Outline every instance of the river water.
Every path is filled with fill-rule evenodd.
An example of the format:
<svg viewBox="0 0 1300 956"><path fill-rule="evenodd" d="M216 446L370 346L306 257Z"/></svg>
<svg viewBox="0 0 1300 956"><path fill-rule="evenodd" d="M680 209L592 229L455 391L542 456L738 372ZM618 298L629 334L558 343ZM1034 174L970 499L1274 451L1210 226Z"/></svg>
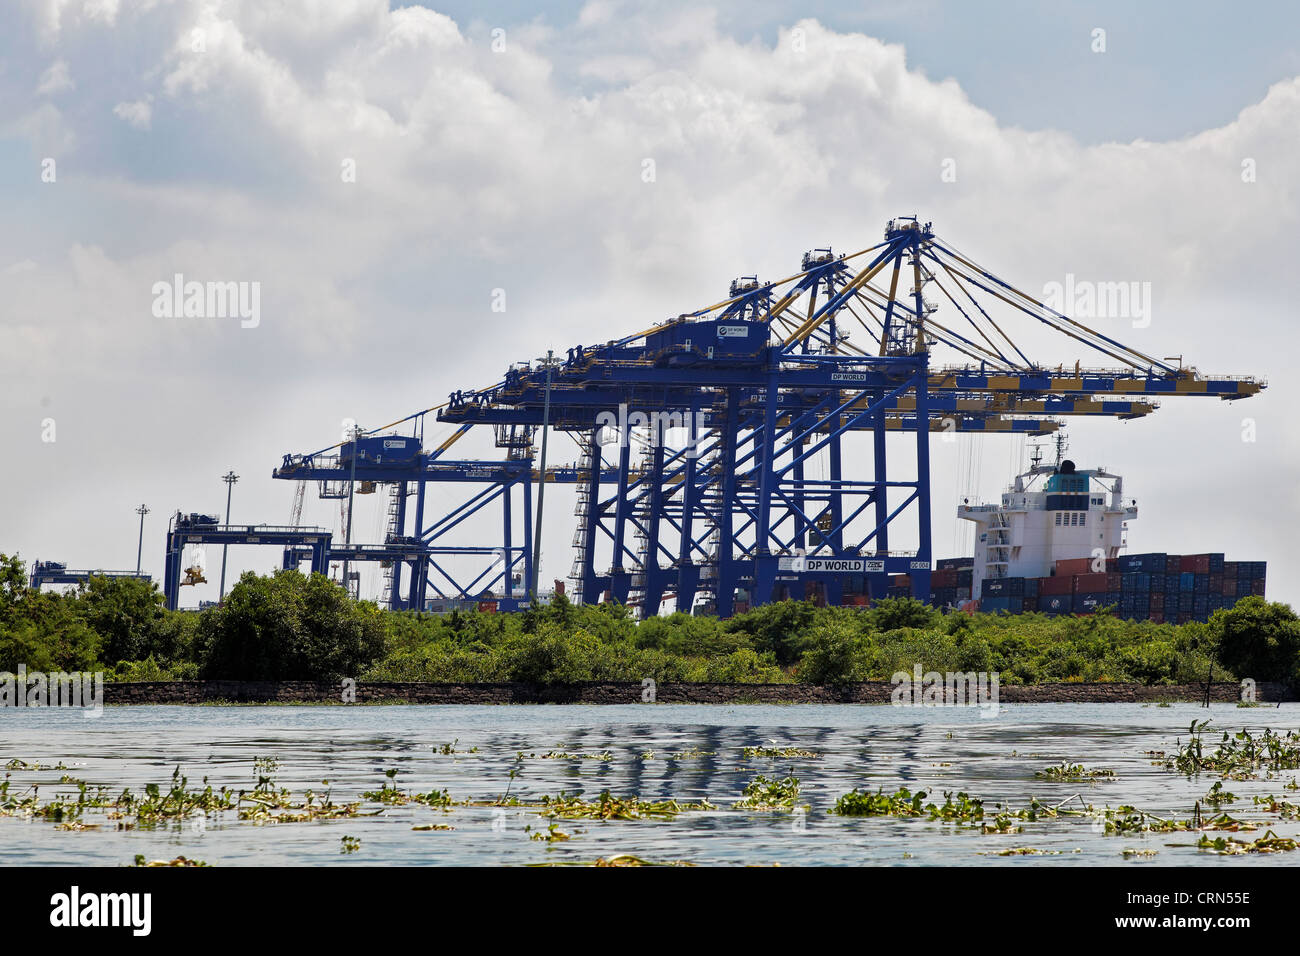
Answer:
<svg viewBox="0 0 1300 956"><path fill-rule="evenodd" d="M942 791L963 791L993 804L1057 803L1077 794L1096 807L1129 804L1165 817L1186 818L1215 777L1187 778L1153 765L1147 751L1174 751L1192 721L1210 718L1213 730L1300 728L1300 704L1244 709L1226 705L1183 704L1007 704L991 719L975 708L918 708L881 705L373 706L110 707L96 720L71 710L6 710L0 714L0 763L15 759L68 770L10 770L11 794L39 784L42 799L72 788L59 782L65 773L115 793L155 783L166 791L176 765L191 781L252 790L255 758L276 758L275 785L320 793L327 779L336 803L379 788L392 768L396 787L413 793L446 788L454 800L491 800L508 791L524 799L567 793L594 799L602 790L646 799L709 800L718 810L683 814L671 820L559 822L571 840L547 843L529 837L550 822L525 809L367 805L379 815L352 819L263 825L236 820L234 812L122 831L96 811L85 818L104 826L73 833L45 821L0 817L0 863L124 865L136 858L171 859L180 855L218 865L351 864L518 864L583 862L629 853L654 862L688 861L696 864L1091 865L1124 863L1123 849L1157 850L1154 856L1128 858L1129 865L1270 866L1300 863L1300 852L1221 857L1195 849L1196 833L1102 834L1084 817L1026 822L1022 833L997 834L921 819L837 817L825 813L839 795L853 788L925 789L942 804ZM798 777L806 816L730 809L756 774ZM1238 818L1262 821L1277 835L1298 837L1300 826L1250 805L1252 795L1274 794L1300 803L1300 796L1282 786L1300 774L1292 770L1274 778L1229 782L1239 801L1224 808ZM1115 781L1073 783L1038 780L1034 772L1063 761L1116 771ZM745 758L743 746L793 747L818 753L820 758ZM996 856L997 851L1022 847L1061 852L1043 856ZM354 853L341 852L344 835L361 840ZM451 830L413 830L425 824L449 824ZM552 751L593 758L543 758Z"/></svg>

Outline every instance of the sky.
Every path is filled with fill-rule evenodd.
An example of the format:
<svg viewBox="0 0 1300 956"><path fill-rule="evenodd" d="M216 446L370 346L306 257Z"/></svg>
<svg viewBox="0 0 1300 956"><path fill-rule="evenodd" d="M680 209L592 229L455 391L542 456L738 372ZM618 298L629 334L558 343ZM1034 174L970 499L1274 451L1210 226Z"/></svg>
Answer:
<svg viewBox="0 0 1300 956"><path fill-rule="evenodd" d="M813 3L391 3L386 0L22 0L6 5L0 47L0 341L0 551L91 568L134 568L140 504L147 503L142 567L161 578L167 516L176 511L223 512L226 472L234 469L233 521L287 523L294 486L270 477L283 456L335 443L347 418L373 428L500 378L507 365L579 343L604 342L719 299L735 275L788 276L808 248L863 249L892 216L918 214L941 236L1030 292L1067 280L1137 283L1151 292L1146 320L1111 319L1105 331L1156 356L1178 355L1202 372L1261 376L1269 388L1246 402L1172 398L1145 420L1072 422L1070 457L1123 475L1141 513L1129 531L1129 551L1226 552L1230 560L1268 560L1270 597L1296 603L1299 442L1291 425L1300 139L1300 13L1292 4L1130 3ZM965 438L933 444L935 554L969 553L969 533L953 515L961 497L998 495L1029 454L1019 438ZM257 283L258 320L166 314L155 288L178 274L197 281ZM547 497L543 581L569 572L572 497L565 488ZM232 548L228 576L278 565L274 548ZM357 537L382 537L383 500L358 505ZM184 605L215 598L220 554L208 551L209 584L184 590ZM1053 364L1081 358L1072 342L1042 340L1037 358ZM310 496L303 519L337 529L338 507ZM497 456L488 435L456 446L467 455ZM557 436L551 460L577 459L573 444ZM379 569L370 567L362 589L377 594ZM426 445L453 430L430 422Z"/></svg>

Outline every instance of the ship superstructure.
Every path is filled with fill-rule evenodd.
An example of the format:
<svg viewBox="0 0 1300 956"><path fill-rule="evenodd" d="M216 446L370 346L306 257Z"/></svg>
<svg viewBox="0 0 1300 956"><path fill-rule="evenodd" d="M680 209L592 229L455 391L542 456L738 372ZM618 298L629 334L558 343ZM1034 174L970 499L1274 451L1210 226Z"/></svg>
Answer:
<svg viewBox="0 0 1300 956"><path fill-rule="evenodd" d="M1136 501L1123 499L1123 478L1101 468L1081 470L1071 460L1063 458L1064 445L1058 442L1055 464L1044 464L1037 449L1030 470L1018 475L998 504L961 504L957 516L977 523L973 557L972 598L980 599L985 581L1001 578L1037 578L1051 575L1058 561L1088 558L1097 561L1099 569L1105 569L1105 560L1116 558L1126 542L1127 523L1138 516Z"/></svg>

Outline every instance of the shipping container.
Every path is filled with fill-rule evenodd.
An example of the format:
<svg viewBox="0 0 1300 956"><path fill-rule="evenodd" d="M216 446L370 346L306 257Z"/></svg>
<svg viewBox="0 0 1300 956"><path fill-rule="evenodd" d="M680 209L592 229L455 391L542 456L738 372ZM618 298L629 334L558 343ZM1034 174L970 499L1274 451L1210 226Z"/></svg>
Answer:
<svg viewBox="0 0 1300 956"><path fill-rule="evenodd" d="M1093 558L1079 558L1077 559L1066 559L1058 560L1055 565L1057 576L1092 573L1093 567Z"/></svg>
<svg viewBox="0 0 1300 956"><path fill-rule="evenodd" d="M1158 611L1152 611L1148 618L1155 623L1164 623L1164 616L1162 612Z"/></svg>
<svg viewBox="0 0 1300 956"><path fill-rule="evenodd" d="M1070 613L1073 609L1073 599L1071 595L1065 594L1042 594L1038 600L1038 609L1044 613L1055 614Z"/></svg>
<svg viewBox="0 0 1300 956"><path fill-rule="evenodd" d="M1105 593L1108 589L1110 575L1103 573L1082 573L1074 576L1074 593Z"/></svg>
<svg viewBox="0 0 1300 956"><path fill-rule="evenodd" d="M950 569L937 569L931 572L931 587L955 587L957 583L957 570L954 568Z"/></svg>
<svg viewBox="0 0 1300 956"><path fill-rule="evenodd" d="M1179 580L1178 591L1192 593L1195 589L1195 574L1189 571L1183 572L1179 575Z"/></svg>
<svg viewBox="0 0 1300 956"><path fill-rule="evenodd" d="M1118 570L1123 571L1157 572L1164 575L1168 556L1163 553L1147 553L1121 556L1117 560Z"/></svg>
<svg viewBox="0 0 1300 956"><path fill-rule="evenodd" d="M1165 602L1165 595L1162 593L1152 593L1149 597L1149 607L1153 612L1163 610Z"/></svg>
<svg viewBox="0 0 1300 956"><path fill-rule="evenodd" d="M1076 593L1073 597L1072 606L1074 613L1092 613L1105 604L1105 595L1094 593Z"/></svg>
<svg viewBox="0 0 1300 956"><path fill-rule="evenodd" d="M936 567L940 569L948 569L973 568L973 557L960 557L958 558L951 558L941 559L936 562Z"/></svg>
<svg viewBox="0 0 1300 956"><path fill-rule="evenodd" d="M1039 578L1037 587L1040 595L1048 595L1071 594L1073 590L1073 576L1055 576L1051 577Z"/></svg>
<svg viewBox="0 0 1300 956"><path fill-rule="evenodd" d="M1177 575L1181 570L1181 566L1182 556L1170 554L1166 558L1166 566L1165 570L1167 575Z"/></svg>

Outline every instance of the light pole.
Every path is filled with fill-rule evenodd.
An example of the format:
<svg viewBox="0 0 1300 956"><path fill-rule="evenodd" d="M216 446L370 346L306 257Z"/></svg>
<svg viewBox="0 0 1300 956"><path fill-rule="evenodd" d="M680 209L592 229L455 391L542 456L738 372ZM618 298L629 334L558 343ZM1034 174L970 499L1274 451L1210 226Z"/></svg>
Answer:
<svg viewBox="0 0 1300 956"><path fill-rule="evenodd" d="M140 528L138 545L136 574L139 575L141 571L142 545L143 535L143 525L144 517L151 510L143 503L135 510L140 516Z"/></svg>
<svg viewBox="0 0 1300 956"><path fill-rule="evenodd" d="M234 484L240 479L232 470L221 478L226 483L228 488L225 523L228 527L230 521L231 499ZM224 600L224 584L226 576L227 549L229 545L223 544L222 559L222 565L219 588L219 603Z"/></svg>
<svg viewBox="0 0 1300 956"><path fill-rule="evenodd" d="M347 519L345 533L345 544L351 546L351 541L354 497L356 462L359 451L359 439L363 433L359 425L354 424L352 430L352 442ZM351 594L351 586L349 577L350 563L345 557L343 565L343 581L345 589ZM357 596L359 599L359 587Z"/></svg>
<svg viewBox="0 0 1300 956"><path fill-rule="evenodd" d="M546 479L547 440L548 436L552 375L553 350L548 350L545 362L546 372L544 396L544 410L540 460L540 470L532 563L532 580L530 584L530 602L536 602L538 598L538 582L540 570L540 559L544 494Z"/></svg>

